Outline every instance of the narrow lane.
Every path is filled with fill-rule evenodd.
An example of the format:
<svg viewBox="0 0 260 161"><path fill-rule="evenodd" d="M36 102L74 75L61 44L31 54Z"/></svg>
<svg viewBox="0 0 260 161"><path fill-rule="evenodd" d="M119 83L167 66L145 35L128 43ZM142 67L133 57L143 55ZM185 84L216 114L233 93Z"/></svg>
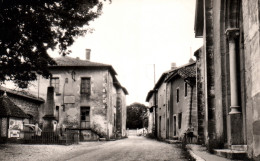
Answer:
<svg viewBox="0 0 260 161"><path fill-rule="evenodd" d="M183 161L187 160L182 150L177 145L173 144L169 144L162 142L145 138L143 137L131 136L127 139L120 140L108 142L101 145L84 149L80 149L79 151L75 150L69 153L65 154L61 157L54 160L83 161L83 160L90 161L139 161L137 160L144 161L159 160L163 161L167 160L168 161Z"/></svg>

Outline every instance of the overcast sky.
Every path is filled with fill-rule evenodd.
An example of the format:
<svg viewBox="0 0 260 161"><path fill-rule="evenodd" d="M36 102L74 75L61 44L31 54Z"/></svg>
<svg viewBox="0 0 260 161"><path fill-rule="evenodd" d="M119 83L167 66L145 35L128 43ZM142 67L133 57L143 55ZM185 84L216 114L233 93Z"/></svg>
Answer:
<svg viewBox="0 0 260 161"><path fill-rule="evenodd" d="M145 103L146 94L154 87L154 71L153 64L155 64L155 76L157 81L163 72L169 70L173 61L179 66L188 63L191 54L199 48L202 44L202 40L194 37L195 0L112 0L112 4L106 4L103 9L103 14L97 19L91 23L90 27L93 27L95 30L92 34L88 34L84 37L77 39L75 43L71 48L72 52L71 57L79 57L85 60L85 48L91 49L91 61L103 63L112 65L118 74L117 77L122 85L128 90L129 94L127 97L127 105L136 102ZM51 56L56 57L55 53L51 52Z"/></svg>

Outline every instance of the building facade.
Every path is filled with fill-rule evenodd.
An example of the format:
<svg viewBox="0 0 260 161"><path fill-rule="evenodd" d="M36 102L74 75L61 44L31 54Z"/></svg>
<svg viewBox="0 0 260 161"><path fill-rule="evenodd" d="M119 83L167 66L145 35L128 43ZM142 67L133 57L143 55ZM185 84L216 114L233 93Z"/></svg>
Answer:
<svg viewBox="0 0 260 161"><path fill-rule="evenodd" d="M63 56L55 59L57 65L48 67L53 76L49 79L38 78L38 82L35 82L28 90L33 93L38 93L39 96L46 99L45 107L40 112L40 123L42 124L43 130L54 130L62 128L79 131L81 141L96 140L101 137L108 139L119 137L126 137L126 96L128 93L126 89L120 84L116 77L116 73L112 66L104 64L92 62L88 59L86 60L82 60L78 58L72 58L67 56ZM90 50L86 49L86 57L90 59Z"/></svg>
<svg viewBox="0 0 260 161"><path fill-rule="evenodd" d="M196 72L195 68L196 62L190 62L189 64L179 67L169 72L165 80L167 83L167 99L166 103L168 108L168 113L169 113L167 118L168 122L168 135L170 139L177 139L181 140L184 136L188 134L193 136L190 141L197 142L196 138L197 138L197 111L196 88Z"/></svg>
<svg viewBox="0 0 260 161"><path fill-rule="evenodd" d="M198 130L197 121L197 115L196 78L196 72L195 68L196 64L195 62L190 62L189 64L179 67L173 66L172 69L162 74L157 83L155 84L154 89L149 92L145 101L149 102L150 113L148 129L149 134L154 128L154 133L156 137L163 139L171 139L182 140L188 132L192 133L194 142L197 142L197 128Z"/></svg>
<svg viewBox="0 0 260 161"><path fill-rule="evenodd" d="M238 150L241 154L245 153L249 158L260 159L260 117L259 106L257 106L260 102L260 85L259 81L260 75L260 56L259 52L260 48L259 15L259 10L260 6L259 0L254 1L240 0L211 0L207 1L203 0L197 0L196 7L195 30L196 37L202 37L204 41L203 47L196 52L196 56L200 63L201 68L197 68L200 74L198 79L199 81L199 101L206 106L199 106L199 116L205 118L199 122L199 133L204 135L199 139L206 144L211 151L218 151L215 149Z"/></svg>

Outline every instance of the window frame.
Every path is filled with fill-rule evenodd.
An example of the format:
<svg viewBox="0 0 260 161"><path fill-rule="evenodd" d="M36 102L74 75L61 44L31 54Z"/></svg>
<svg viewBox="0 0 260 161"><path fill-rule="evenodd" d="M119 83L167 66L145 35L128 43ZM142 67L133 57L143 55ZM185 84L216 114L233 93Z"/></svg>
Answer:
<svg viewBox="0 0 260 161"><path fill-rule="evenodd" d="M187 97L188 93L188 83L186 82L184 82L184 96Z"/></svg>
<svg viewBox="0 0 260 161"><path fill-rule="evenodd" d="M90 112L91 110L89 106L81 106L80 109L80 127L83 128L88 128L90 127L90 123L91 119ZM84 115L84 119L82 119L83 117Z"/></svg>
<svg viewBox="0 0 260 161"><path fill-rule="evenodd" d="M50 82L50 86L54 87L54 92L57 94L61 93L60 92L60 78L58 77L51 77ZM55 80L54 82L53 84L53 80ZM57 81L58 79L58 83Z"/></svg>
<svg viewBox="0 0 260 161"><path fill-rule="evenodd" d="M82 94L91 95L91 77L81 77L80 89L80 93ZM88 84L89 83L87 87L85 84L86 81L83 80L88 80ZM85 85L84 87L84 91L83 89L83 85Z"/></svg>

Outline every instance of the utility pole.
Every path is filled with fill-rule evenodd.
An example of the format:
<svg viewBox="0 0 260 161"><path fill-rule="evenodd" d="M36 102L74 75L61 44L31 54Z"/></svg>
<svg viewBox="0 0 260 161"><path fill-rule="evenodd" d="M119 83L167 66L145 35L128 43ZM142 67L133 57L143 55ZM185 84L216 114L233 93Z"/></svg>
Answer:
<svg viewBox="0 0 260 161"><path fill-rule="evenodd" d="M153 64L154 66L154 86L156 84L155 73L155 64Z"/></svg>

